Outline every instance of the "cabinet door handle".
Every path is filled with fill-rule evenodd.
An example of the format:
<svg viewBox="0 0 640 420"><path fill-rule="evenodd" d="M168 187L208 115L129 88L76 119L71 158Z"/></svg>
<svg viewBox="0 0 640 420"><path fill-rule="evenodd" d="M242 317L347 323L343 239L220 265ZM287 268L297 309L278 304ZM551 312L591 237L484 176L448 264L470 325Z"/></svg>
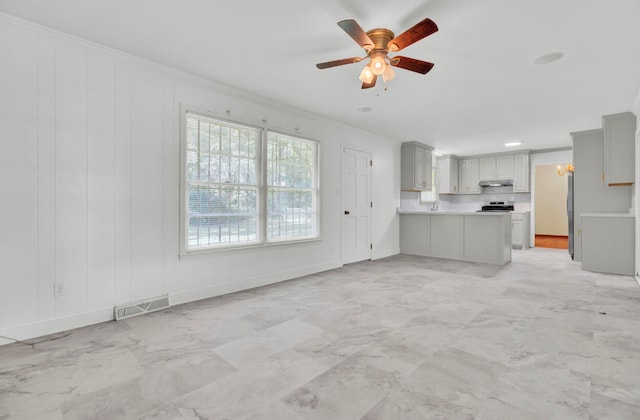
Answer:
<svg viewBox="0 0 640 420"><path fill-rule="evenodd" d="M344 212L345 215L349 215L350 213L350 211L346 210Z"/></svg>

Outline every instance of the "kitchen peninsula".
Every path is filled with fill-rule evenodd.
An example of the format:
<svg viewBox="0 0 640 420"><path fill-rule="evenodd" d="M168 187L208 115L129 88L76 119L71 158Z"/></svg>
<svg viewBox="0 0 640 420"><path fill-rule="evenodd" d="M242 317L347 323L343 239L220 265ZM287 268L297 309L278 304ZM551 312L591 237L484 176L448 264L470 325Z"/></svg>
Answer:
<svg viewBox="0 0 640 420"><path fill-rule="evenodd" d="M407 210L399 209L400 221L400 251L406 254L503 265L511 261L511 214L507 212L458 212Z"/></svg>

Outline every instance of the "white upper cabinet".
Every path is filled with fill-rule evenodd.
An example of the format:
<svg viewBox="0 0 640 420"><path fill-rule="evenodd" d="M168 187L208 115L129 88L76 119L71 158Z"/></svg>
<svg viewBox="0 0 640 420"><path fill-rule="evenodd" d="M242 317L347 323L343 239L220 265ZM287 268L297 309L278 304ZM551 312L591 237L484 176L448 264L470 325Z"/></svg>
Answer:
<svg viewBox="0 0 640 420"><path fill-rule="evenodd" d="M605 181L608 186L622 185L627 185L634 182L635 174L634 160L635 158L635 144L636 118L634 114L630 112L603 116L602 119L604 134L604 157Z"/></svg>
<svg viewBox="0 0 640 420"><path fill-rule="evenodd" d="M478 158L479 172L479 181L486 181L508 179L514 179L514 154L504 154L506 155L488 156Z"/></svg>
<svg viewBox="0 0 640 420"><path fill-rule="evenodd" d="M493 180L497 179L496 176L496 156L489 156L487 157L483 157L478 159L478 177L480 181Z"/></svg>
<svg viewBox="0 0 640 420"><path fill-rule="evenodd" d="M417 142L404 142L401 147L401 190L408 191L431 191L432 187L432 153L433 147Z"/></svg>
<svg viewBox="0 0 640 420"><path fill-rule="evenodd" d="M478 159L473 158L471 159L461 159L459 162L459 180L460 184L459 187L460 193L480 193L480 188L478 184L479 180L479 164Z"/></svg>
<svg viewBox="0 0 640 420"><path fill-rule="evenodd" d="M500 155L496 157L496 175L497 179L514 179L514 154L508 154L506 155Z"/></svg>
<svg viewBox="0 0 640 420"><path fill-rule="evenodd" d="M439 157L438 160L438 193L443 194L454 194L459 192L459 160L451 155Z"/></svg>
<svg viewBox="0 0 640 420"><path fill-rule="evenodd" d="M529 150L517 152L487 155L481 155L465 158L444 156L438 160L441 180L439 183L440 193L453 194L469 194L480 193L481 189L478 184L480 181L513 180L513 192L529 192L529 179L530 175L529 160ZM457 182L454 182L453 170L457 166Z"/></svg>
<svg viewBox="0 0 640 420"><path fill-rule="evenodd" d="M514 156L514 172L513 181L514 183L513 188L514 192L529 192L529 153L516 153Z"/></svg>

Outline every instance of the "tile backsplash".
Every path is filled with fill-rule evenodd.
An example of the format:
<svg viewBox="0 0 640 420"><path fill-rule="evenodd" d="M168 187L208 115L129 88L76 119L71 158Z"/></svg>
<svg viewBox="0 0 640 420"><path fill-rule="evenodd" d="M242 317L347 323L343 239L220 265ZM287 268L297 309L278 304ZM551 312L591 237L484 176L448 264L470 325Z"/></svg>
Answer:
<svg viewBox="0 0 640 420"><path fill-rule="evenodd" d="M514 202L515 211L531 211L531 193L515 193L511 192L511 187L485 187L482 194L439 194L439 210L446 211L474 212L480 209L482 205L491 201L509 201ZM420 203L420 192L413 192L401 191L401 208L407 210L427 210L431 208L432 203Z"/></svg>

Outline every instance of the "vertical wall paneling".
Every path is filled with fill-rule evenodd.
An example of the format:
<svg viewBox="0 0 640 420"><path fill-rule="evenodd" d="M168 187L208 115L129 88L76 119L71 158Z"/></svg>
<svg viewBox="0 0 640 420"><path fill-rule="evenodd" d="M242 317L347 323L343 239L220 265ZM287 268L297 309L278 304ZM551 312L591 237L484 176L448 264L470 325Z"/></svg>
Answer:
<svg viewBox="0 0 640 420"><path fill-rule="evenodd" d="M56 205L55 174L56 170L55 153L56 142L55 123L55 40L44 36L38 36L38 79L37 83L38 93L37 127L38 145L37 168L38 182L38 319L50 319L55 317L55 308L54 287L56 270L55 266L56 262L55 234L56 224Z"/></svg>
<svg viewBox="0 0 640 420"><path fill-rule="evenodd" d="M131 167L132 171L131 189L132 205L131 209L132 225L132 299L137 300L163 294L163 136L163 91L165 78L157 73L153 73L141 66L134 68L132 75L132 108L134 117L131 122L132 129Z"/></svg>
<svg viewBox="0 0 640 420"><path fill-rule="evenodd" d="M132 116L131 101L131 79L132 65L116 61L115 74L115 199L115 267L116 281L114 289L115 297L115 304L122 304L131 301L132 264L131 257L131 140L131 120Z"/></svg>
<svg viewBox="0 0 640 420"><path fill-rule="evenodd" d="M78 313L87 310L87 253L88 237L87 224L88 220L87 207L87 53L85 48L64 42L56 42L56 88L56 149L55 153L56 165L56 210L56 282L64 284L65 294L56 299L56 315L61 316Z"/></svg>
<svg viewBox="0 0 640 420"><path fill-rule="evenodd" d="M89 51L88 58L88 100L87 109L88 139L88 298L89 308L102 308L112 306L114 299L115 267L115 216L114 212L115 194L115 152L114 103L115 99L114 62L111 58Z"/></svg>
<svg viewBox="0 0 640 420"><path fill-rule="evenodd" d="M164 210L163 230L165 235L164 243L164 275L163 288L165 292L171 292L173 288L173 280L175 276L175 266L179 252L179 223L175 222L179 220L179 179L179 160L174 157L180 156L180 137L179 130L180 124L179 105L174 101L175 95L175 83L172 78L165 85L163 105L164 122L163 135L163 182L164 188L162 205Z"/></svg>
<svg viewBox="0 0 640 420"><path fill-rule="evenodd" d="M168 293L172 303L187 302L340 267L340 222L333 216L340 207L340 176L333 163L339 160L342 146L371 150L375 162L374 181L377 185L374 224L390 234L373 237L374 249L385 251L380 256L390 255L397 247L397 215L399 179L399 148L396 142L263 99L91 44L13 20L0 14L0 205L0 335L32 337L109 319L112 306ZM180 103L217 116L257 125L265 117L270 128L288 131L300 126L305 136L321 141L322 187L322 240L300 244L210 253L179 258L179 227ZM55 282L64 284L63 296L54 297Z"/></svg>
<svg viewBox="0 0 640 420"><path fill-rule="evenodd" d="M38 205L37 184L37 83L37 39L35 34L17 30L12 27L0 26L0 124L2 131L0 138L0 231L0 279L2 286L0 293L0 327L13 324L34 321L37 315L37 253L38 249L37 216Z"/></svg>

